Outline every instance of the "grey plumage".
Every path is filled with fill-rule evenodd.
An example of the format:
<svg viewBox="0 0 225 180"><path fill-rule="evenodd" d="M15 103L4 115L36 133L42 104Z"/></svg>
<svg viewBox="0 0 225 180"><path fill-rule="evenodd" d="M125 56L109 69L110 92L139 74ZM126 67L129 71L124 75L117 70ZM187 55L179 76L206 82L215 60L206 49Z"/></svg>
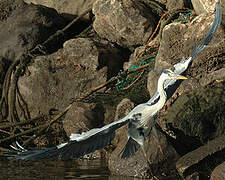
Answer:
<svg viewBox="0 0 225 180"><path fill-rule="evenodd" d="M149 136L154 131L152 131L155 126L156 122L156 118L155 117L160 110L161 110L165 103L167 99L167 97L166 93L164 89L164 84L166 80L171 79L187 79L183 76L179 75L176 74L172 71L168 69L162 71L162 73L158 81L157 90L159 94L159 98L158 102L154 104L144 103L137 106L129 113L132 117L129 122L128 131L128 141L126 145L122 154L122 158L127 158L135 154L135 153L138 149L138 147L142 147L142 150L145 151L144 148L144 142L147 136Z"/></svg>

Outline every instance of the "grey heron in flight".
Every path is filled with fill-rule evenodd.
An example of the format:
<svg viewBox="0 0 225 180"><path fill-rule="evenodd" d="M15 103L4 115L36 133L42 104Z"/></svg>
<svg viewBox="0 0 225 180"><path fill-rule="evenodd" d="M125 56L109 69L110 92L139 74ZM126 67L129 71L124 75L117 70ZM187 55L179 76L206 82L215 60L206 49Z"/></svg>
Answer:
<svg viewBox="0 0 225 180"><path fill-rule="evenodd" d="M95 150L103 148L111 142L115 135L115 130L129 123L128 132L128 140L123 152L122 158L131 157L137 150L141 146L144 151L143 145L145 137L149 135L150 133L157 137L155 130L155 125L156 121L154 117L161 108L162 108L166 101L166 91L179 79L185 79L185 77L180 75L187 69L189 65L200 52L208 45L219 26L221 22L221 10L219 6L219 2L216 3L216 11L214 21L210 28L210 29L203 42L198 48L195 45L191 56L187 59L182 60L178 63L174 65L174 72L170 70L164 70L161 75L158 81L158 87L157 91L151 99L147 102L139 105L134 108L128 115L123 118L119 120L104 126L101 128L95 128L81 134L71 134L69 141L61 144L56 147L47 148L42 150L27 150L22 147L17 143L17 147L12 147L19 152L15 154L8 154L5 156L13 157L19 159L30 160L53 159L57 158L63 159L78 158L84 155L95 151Z"/></svg>
<svg viewBox="0 0 225 180"><path fill-rule="evenodd" d="M20 148L22 151L17 154L11 155L18 159L32 160L51 159L56 159L54 158L67 159L78 158L84 155L95 151L95 150L103 148L111 142L115 135L115 130L128 123L128 140L123 152L122 158L126 158L134 155L140 146L141 146L144 151L144 141L146 137L152 133L156 136L154 127L156 123L156 119L154 117L162 108L166 102L167 98L166 93L164 89L164 84L166 80L173 79L187 79L186 77L176 74L172 70L167 69L162 71L158 81L157 91L159 94L160 98L158 102L154 104L149 104L148 102L140 104L133 109L128 115L118 122L109 124L101 128L95 128L81 134L72 134L70 137L70 141L61 144L56 147L48 148L41 150L31 150L31 151Z"/></svg>

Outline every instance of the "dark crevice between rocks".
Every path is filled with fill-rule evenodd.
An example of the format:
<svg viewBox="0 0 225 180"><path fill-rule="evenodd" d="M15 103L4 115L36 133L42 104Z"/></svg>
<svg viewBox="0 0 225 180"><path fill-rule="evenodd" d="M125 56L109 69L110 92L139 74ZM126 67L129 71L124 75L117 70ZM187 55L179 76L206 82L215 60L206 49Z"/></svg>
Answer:
<svg viewBox="0 0 225 180"><path fill-rule="evenodd" d="M175 92L182 82L182 80L178 80L171 86L170 86L168 91L166 91L167 95L167 99L169 99L173 96Z"/></svg>
<svg viewBox="0 0 225 180"><path fill-rule="evenodd" d="M178 173L175 168L169 169L168 168L168 160L163 160L165 161L161 161L161 162L156 164L152 164L150 169L148 170L148 174L153 174L159 178L161 179L159 180L179 180L181 179Z"/></svg>
<svg viewBox="0 0 225 180"><path fill-rule="evenodd" d="M102 104L98 103L96 105L92 110L93 114L95 119L92 121L91 122L91 126L94 128L99 128L103 126L104 126L104 117L105 109Z"/></svg>
<svg viewBox="0 0 225 180"><path fill-rule="evenodd" d="M88 21L89 20L83 20L82 18L80 19L69 28L65 33L65 37L66 41L70 39L74 38L81 33L87 28L92 25L93 21L93 19ZM63 15L63 16L65 20L66 24L68 24L76 18L76 16L69 14L68 13L66 17L69 16L71 17L67 19L65 19L65 15Z"/></svg>
<svg viewBox="0 0 225 180"><path fill-rule="evenodd" d="M0 84L3 84L4 83L4 79L6 72L5 70L9 68L10 64L10 62L6 59L5 58L0 56L0 73L1 71L0 76Z"/></svg>
<svg viewBox="0 0 225 180"><path fill-rule="evenodd" d="M171 129L176 135L176 139L175 139L171 137L166 134L166 136L169 142L175 149L178 154L182 156L189 152L194 150L198 148L203 145L199 139L198 137L194 137L185 135L184 132L178 129L176 129L172 127L168 128Z"/></svg>
<svg viewBox="0 0 225 180"><path fill-rule="evenodd" d="M99 65L97 69L98 70L106 66L108 68L107 71L107 80L115 76L117 76L120 71L123 71L123 66L124 62L127 62L131 53L128 49L118 46L112 47L108 46L107 48L103 48L101 52L99 53L99 57L98 62L99 60ZM99 44L98 45L99 47Z"/></svg>
<svg viewBox="0 0 225 180"><path fill-rule="evenodd" d="M112 77L117 76L120 71L123 70L123 64L128 61L130 56L132 52L127 48L121 46L115 43L109 42L107 40L100 38L96 32L93 27L93 24L90 20L89 22L85 22L87 26L83 26L84 29L77 35L74 34L75 38L90 38L94 43L98 49L99 53L98 59L99 65L96 70L98 71L99 70L106 66L108 68L107 71L107 80L108 80ZM93 17L92 20L94 19Z"/></svg>
<svg viewBox="0 0 225 180"><path fill-rule="evenodd" d="M93 23L91 22L82 20L78 20L77 22L73 24L70 28L65 31L66 32L60 33L58 34L57 38L51 41L47 44L46 45L46 49L49 54L56 52L58 50L63 47L63 43L68 40L74 38L81 33L88 27ZM71 21L68 20L63 17L65 19L65 23L66 25L70 23ZM76 16L72 15L69 16L74 18L70 18L68 19L72 19L72 20L76 18ZM59 30L60 32L60 29Z"/></svg>
<svg viewBox="0 0 225 180"><path fill-rule="evenodd" d="M139 0L139 1L142 5L146 7L146 10L152 12L151 14L152 14L156 23L154 28L156 28L157 22L159 22L160 18L166 11L166 6L162 4L159 2L153 0L149 1L151 0ZM157 35L159 33L156 33L153 38L154 39ZM145 16L144 13L143 16Z"/></svg>
<svg viewBox="0 0 225 180"><path fill-rule="evenodd" d="M146 6L146 8L149 8L152 12L152 13L155 17L157 22L159 20L161 15L166 11L166 5L163 4L157 1L153 0L137 0Z"/></svg>
<svg viewBox="0 0 225 180"><path fill-rule="evenodd" d="M204 180L209 180L212 172L217 166L225 161L225 149L222 150L217 152L213 154L208 156L199 162L195 165L194 165L187 169L184 173L184 177L185 177L194 173L194 172L198 172L199 174L199 179Z"/></svg>
<svg viewBox="0 0 225 180"><path fill-rule="evenodd" d="M193 9L193 6L191 0L185 0L184 3L184 7L191 9Z"/></svg>

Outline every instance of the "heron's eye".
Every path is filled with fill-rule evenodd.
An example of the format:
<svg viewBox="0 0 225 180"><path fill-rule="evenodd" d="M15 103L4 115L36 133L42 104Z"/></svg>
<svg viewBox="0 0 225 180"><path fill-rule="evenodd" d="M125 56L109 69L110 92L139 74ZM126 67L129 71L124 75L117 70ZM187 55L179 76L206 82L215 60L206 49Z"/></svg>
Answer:
<svg viewBox="0 0 225 180"><path fill-rule="evenodd" d="M170 73L167 74L169 75L167 76L172 77L172 74Z"/></svg>

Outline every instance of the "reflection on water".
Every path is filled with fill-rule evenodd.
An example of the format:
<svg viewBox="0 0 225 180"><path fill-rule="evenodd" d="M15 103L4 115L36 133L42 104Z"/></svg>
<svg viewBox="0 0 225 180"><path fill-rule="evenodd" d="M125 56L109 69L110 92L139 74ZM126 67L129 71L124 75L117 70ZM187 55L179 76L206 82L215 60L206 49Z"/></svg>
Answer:
<svg viewBox="0 0 225 180"><path fill-rule="evenodd" d="M66 179L73 180L83 179L88 180L122 180L124 179L129 180L133 180L137 178L126 177L109 176L109 171L106 164L103 160L81 160L59 161L61 160L53 161L39 161L35 162L31 161L9 160L0 158L0 180L4 179L11 180L62 180Z"/></svg>
<svg viewBox="0 0 225 180"><path fill-rule="evenodd" d="M94 179L103 180L108 179L109 172L104 162L99 160L83 161L74 160L70 161L41 161L35 162L29 161L7 160L0 160L0 165L1 179L16 180L14 179L23 180L59 180L68 179L72 180L79 179Z"/></svg>

